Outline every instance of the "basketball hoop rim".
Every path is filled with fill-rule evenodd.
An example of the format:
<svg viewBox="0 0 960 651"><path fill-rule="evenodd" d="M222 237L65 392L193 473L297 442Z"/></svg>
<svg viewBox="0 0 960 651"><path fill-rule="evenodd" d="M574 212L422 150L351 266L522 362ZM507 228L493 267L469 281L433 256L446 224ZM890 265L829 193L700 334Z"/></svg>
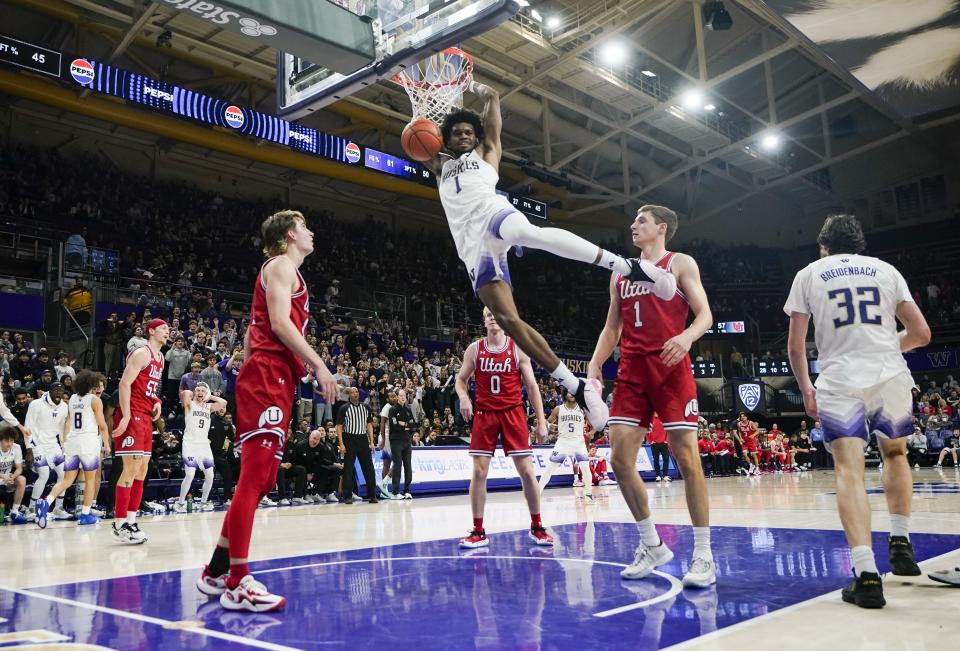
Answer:
<svg viewBox="0 0 960 651"><path fill-rule="evenodd" d="M420 90L427 90L431 89L462 85L471 75L473 71L473 59L471 55L459 48L453 47L443 49L436 54L459 56L465 59L467 63L465 71L455 79L444 83L433 83L413 80L406 76L405 71L399 72L392 76L391 80L395 83L406 88L414 88Z"/></svg>

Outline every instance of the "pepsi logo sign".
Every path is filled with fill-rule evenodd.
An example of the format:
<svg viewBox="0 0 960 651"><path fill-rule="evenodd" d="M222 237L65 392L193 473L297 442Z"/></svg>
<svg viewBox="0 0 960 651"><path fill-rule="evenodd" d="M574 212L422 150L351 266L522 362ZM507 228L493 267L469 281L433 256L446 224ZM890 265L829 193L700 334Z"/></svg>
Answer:
<svg viewBox="0 0 960 651"><path fill-rule="evenodd" d="M234 105L229 105L224 112L224 118L227 125L233 128L238 129L244 125L245 121L245 117L241 109Z"/></svg>
<svg viewBox="0 0 960 651"><path fill-rule="evenodd" d="M296 131L291 131L289 135L291 140L295 140L303 143L308 144L312 142L312 138L310 135L301 133Z"/></svg>
<svg viewBox="0 0 960 651"><path fill-rule="evenodd" d="M73 79L80 85L87 86L91 84L95 77L95 70L93 65L86 59L74 59L70 65L70 73Z"/></svg>
<svg viewBox="0 0 960 651"><path fill-rule="evenodd" d="M349 163L354 163L358 162L361 156L360 149L358 145L352 142L348 142L344 149L344 153L346 158Z"/></svg>

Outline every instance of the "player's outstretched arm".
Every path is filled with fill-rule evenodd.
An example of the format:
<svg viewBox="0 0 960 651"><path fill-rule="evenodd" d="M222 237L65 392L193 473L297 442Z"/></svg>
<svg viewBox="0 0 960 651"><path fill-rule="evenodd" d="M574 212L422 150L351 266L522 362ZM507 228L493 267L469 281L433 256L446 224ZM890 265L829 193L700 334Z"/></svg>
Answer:
<svg viewBox="0 0 960 651"><path fill-rule="evenodd" d="M544 413L542 396L539 389L529 356L517 347L518 361L521 374L527 394L536 416L536 434L538 443L543 443L546 437L547 429Z"/></svg>
<svg viewBox="0 0 960 651"><path fill-rule="evenodd" d="M502 120L499 91L489 86L471 80L468 90L484 101L484 107L481 116L485 138L482 144L484 148L484 155L491 154L495 156L498 164L502 154L501 140Z"/></svg>
<svg viewBox="0 0 960 651"><path fill-rule="evenodd" d="M472 420L473 414L473 409L469 394L468 382L475 369L477 353L477 343L473 342L468 348L465 353L463 363L456 377L455 389L459 399L461 414L462 418L466 421Z"/></svg>
<svg viewBox="0 0 960 651"><path fill-rule="evenodd" d="M683 254L677 254L673 261L673 269L678 285L684 293L688 304L695 317L691 323L683 332L667 341L664 346L660 358L668 367L673 366L680 362L688 352L693 343L699 339L712 325L713 319L706 293L703 287L698 266L695 260L690 256Z"/></svg>
<svg viewBox="0 0 960 651"><path fill-rule="evenodd" d="M211 410L213 413L217 413L221 414L225 413L228 405L226 400L218 396L209 396L207 402L208 403L212 403L213 406Z"/></svg>
<svg viewBox="0 0 960 651"><path fill-rule="evenodd" d="M622 318L620 310L620 296L617 290L617 273L612 273L609 285L610 301L605 325L598 338L592 358L588 365L588 377L603 382L602 369L603 365L609 358L620 339L622 328Z"/></svg>
<svg viewBox="0 0 960 651"><path fill-rule="evenodd" d="M931 341L931 332L924 316L914 301L902 301L897 305L896 314L897 318L904 326L904 330L899 333L900 348L901 352L907 352L916 348L926 346Z"/></svg>
<svg viewBox="0 0 960 651"><path fill-rule="evenodd" d="M185 390L180 393L181 402L185 415L190 409L190 404L193 400L194 393L190 390Z"/></svg>

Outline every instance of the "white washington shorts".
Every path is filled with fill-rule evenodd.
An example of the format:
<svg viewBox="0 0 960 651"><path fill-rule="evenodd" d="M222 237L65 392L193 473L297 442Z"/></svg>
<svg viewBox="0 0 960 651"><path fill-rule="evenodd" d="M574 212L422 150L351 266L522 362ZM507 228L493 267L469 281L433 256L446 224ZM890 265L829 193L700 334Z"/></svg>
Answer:
<svg viewBox="0 0 960 651"><path fill-rule="evenodd" d="M911 389L915 386L912 377L907 373L901 373L881 383L867 388L817 389L816 398L818 412L824 434L825 447L829 450L833 441L839 438L856 437L867 443L871 432L889 439L904 438L913 432L913 409Z"/></svg>
<svg viewBox="0 0 960 651"><path fill-rule="evenodd" d="M64 460L64 470L69 471L76 471L81 469L85 471L97 470L100 466L102 443L100 436L81 435L79 436L70 436L66 441L63 448Z"/></svg>
<svg viewBox="0 0 960 651"><path fill-rule="evenodd" d="M192 442L184 441L182 449L182 458L185 466L201 469L212 468L214 464L212 450L209 441L203 442Z"/></svg>
<svg viewBox="0 0 960 651"><path fill-rule="evenodd" d="M64 463L64 452L60 445L56 444L39 446L32 448L35 467L48 467L52 468L63 463Z"/></svg>
<svg viewBox="0 0 960 651"><path fill-rule="evenodd" d="M576 462L587 461L589 460L588 452L584 441L582 437L578 440L558 440L553 449L549 458L552 463L560 463L567 457L573 457Z"/></svg>
<svg viewBox="0 0 960 651"><path fill-rule="evenodd" d="M468 219L461 221L447 220L457 248L458 255L465 265L475 293L481 287L493 281L511 282L507 261L507 254L513 245L500 238L499 227L510 214L518 212L506 200L490 202L474 211Z"/></svg>

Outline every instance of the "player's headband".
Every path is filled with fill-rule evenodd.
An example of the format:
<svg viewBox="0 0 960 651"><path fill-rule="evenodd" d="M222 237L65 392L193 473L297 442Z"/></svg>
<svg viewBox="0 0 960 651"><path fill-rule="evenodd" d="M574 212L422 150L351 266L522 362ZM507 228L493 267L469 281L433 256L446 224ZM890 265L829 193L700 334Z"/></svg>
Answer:
<svg viewBox="0 0 960 651"><path fill-rule="evenodd" d="M157 318L152 320L147 324L146 329L148 335L152 329L155 329L161 326L167 325L167 323L162 319Z"/></svg>

